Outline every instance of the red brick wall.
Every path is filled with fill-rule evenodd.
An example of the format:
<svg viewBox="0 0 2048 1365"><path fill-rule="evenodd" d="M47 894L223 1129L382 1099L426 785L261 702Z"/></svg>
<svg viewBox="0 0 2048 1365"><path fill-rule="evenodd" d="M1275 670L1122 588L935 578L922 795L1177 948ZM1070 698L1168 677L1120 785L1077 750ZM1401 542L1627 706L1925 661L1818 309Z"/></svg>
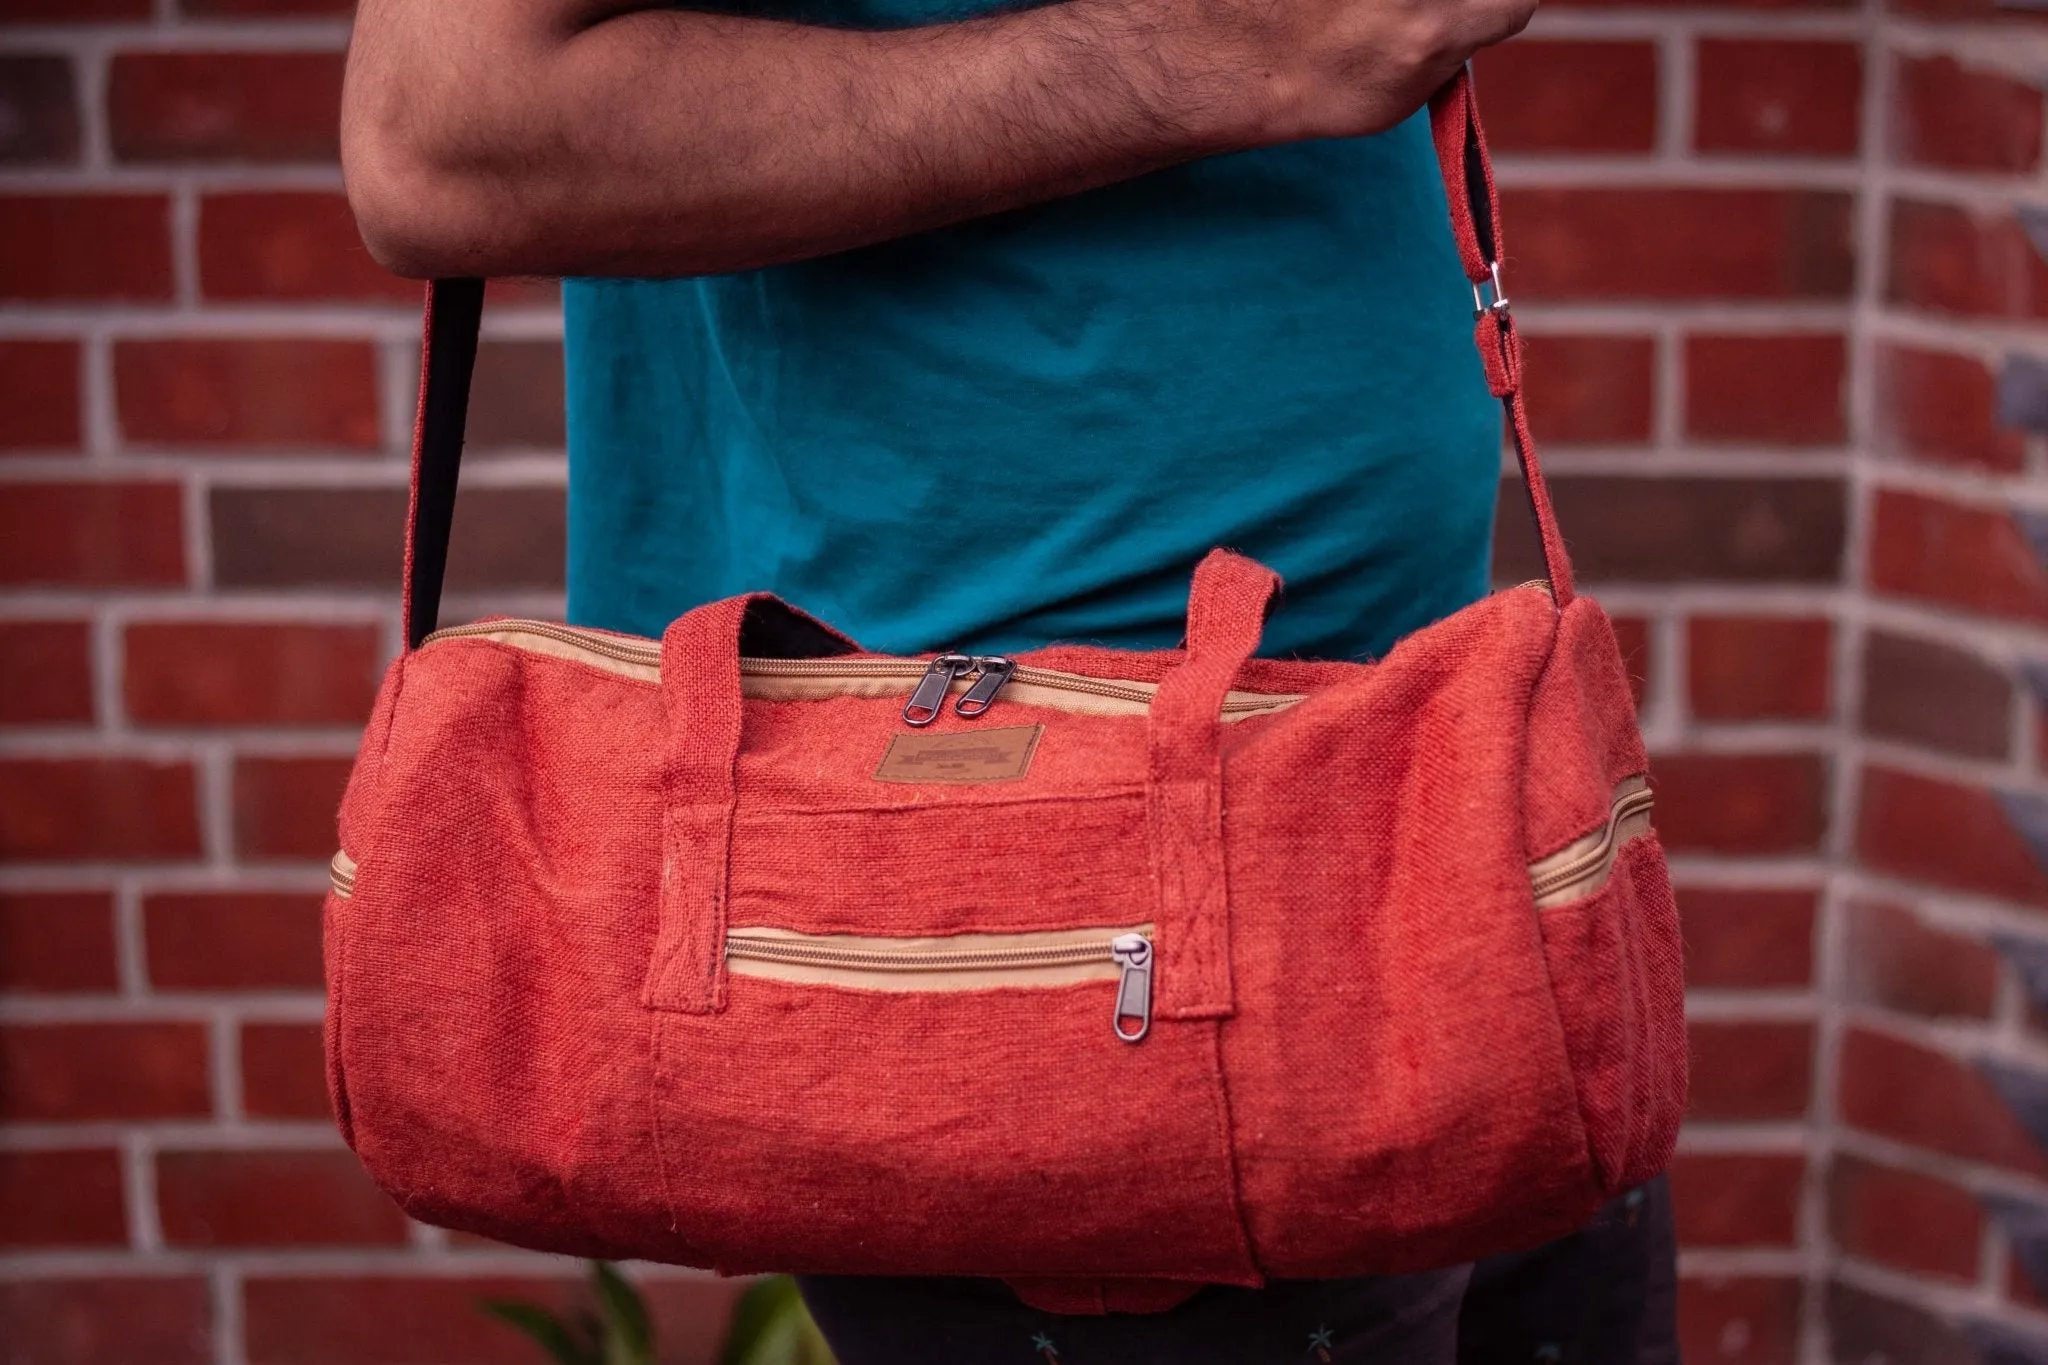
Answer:
<svg viewBox="0 0 2048 1365"><path fill-rule="evenodd" d="M1996 413L2048 422L2026 353L2048 354L2048 272L2013 205L2039 202L2048 24L1979 0L1691 5L1553 0L1529 37L1482 60L1482 83L1505 168L1510 291L1529 323L1536 410L1581 568L1623 622L1659 764L1660 818L1684 887L1696 1059L1694 1114L1677 1168L1687 1344L1693 1361L1962 1360L1995 1329L2048 1335L2048 1318L1999 1228L2048 1200L2048 1160L2020 1122L2048 1049L2002 944L2048 943L2048 876L2025 834L2048 754L2034 689L2048 660L2048 576L2017 508L2043 510L2040 449ZM410 1224L368 1186L327 1126L317 1070L317 904L334 800L378 667L397 644L393 591L415 341L414 288L380 274L356 246L332 164L345 5L338 0L0 0L0 1161L0 1331L20 1358L39 1361L368 1362L528 1359L468 1305L511 1284L555 1294L568 1268ZM559 330L548 288L495 289L455 556L456 610L558 611L561 568ZM674 1273L654 1279L679 1341L704 1340L724 1291ZM1531 549L1506 516L1501 575L1519 577Z"/></svg>

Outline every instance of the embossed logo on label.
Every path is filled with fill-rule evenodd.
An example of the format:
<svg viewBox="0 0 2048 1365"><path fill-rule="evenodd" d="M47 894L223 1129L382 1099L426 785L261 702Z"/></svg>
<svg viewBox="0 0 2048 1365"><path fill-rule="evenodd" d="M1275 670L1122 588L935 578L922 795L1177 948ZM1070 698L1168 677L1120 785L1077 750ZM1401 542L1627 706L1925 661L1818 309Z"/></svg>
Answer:
<svg viewBox="0 0 2048 1365"><path fill-rule="evenodd" d="M1016 780L1026 776L1043 727L1037 724L939 734L907 733L895 735L874 776L877 781L907 783L978 783Z"/></svg>

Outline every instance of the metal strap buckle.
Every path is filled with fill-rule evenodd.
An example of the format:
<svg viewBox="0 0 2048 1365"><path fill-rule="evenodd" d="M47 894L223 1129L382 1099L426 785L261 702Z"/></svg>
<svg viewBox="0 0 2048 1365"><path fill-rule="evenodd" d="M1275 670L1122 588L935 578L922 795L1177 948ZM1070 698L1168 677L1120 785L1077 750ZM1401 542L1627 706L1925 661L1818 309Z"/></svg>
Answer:
<svg viewBox="0 0 2048 1365"><path fill-rule="evenodd" d="M1472 284L1475 320L1488 314L1505 315L1509 312L1510 305L1501 280L1501 265L1497 261L1489 263L1491 300L1488 299L1489 285L1484 282Z"/></svg>

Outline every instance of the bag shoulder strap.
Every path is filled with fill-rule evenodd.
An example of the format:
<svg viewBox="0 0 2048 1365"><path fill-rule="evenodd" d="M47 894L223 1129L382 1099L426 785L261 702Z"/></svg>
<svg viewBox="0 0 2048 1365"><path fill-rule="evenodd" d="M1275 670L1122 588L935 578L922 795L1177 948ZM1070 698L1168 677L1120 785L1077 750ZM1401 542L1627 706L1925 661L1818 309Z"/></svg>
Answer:
<svg viewBox="0 0 2048 1365"><path fill-rule="evenodd" d="M1490 389L1503 403L1556 604L1561 610L1574 596L1573 572L1540 465L1523 400L1521 350L1501 278L1498 196L1468 70L1455 77L1430 103L1432 133L1446 189L1447 206L1462 265L1474 291L1475 337ZM419 396L412 456L412 481L405 538L403 628L407 649L416 648L436 626L445 570L484 289L479 279L442 279L428 285L424 316Z"/></svg>

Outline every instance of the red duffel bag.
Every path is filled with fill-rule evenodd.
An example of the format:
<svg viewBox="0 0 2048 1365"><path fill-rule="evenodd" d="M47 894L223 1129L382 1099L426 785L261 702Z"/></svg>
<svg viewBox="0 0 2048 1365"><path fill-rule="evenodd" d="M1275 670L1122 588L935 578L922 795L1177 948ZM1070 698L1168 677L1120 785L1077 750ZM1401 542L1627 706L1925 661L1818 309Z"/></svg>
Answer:
<svg viewBox="0 0 2048 1365"><path fill-rule="evenodd" d="M1165 1307L1201 1284L1409 1271L1542 1242L1669 1161L1686 1092L1680 941L1629 690L1609 620L1574 584L1522 413L1519 350L1498 281L1494 196L1467 80L1431 106L1455 232L1478 300L1476 338L1515 435L1550 578L1491 595L1363 665L1253 659L1275 576L1222 550L1195 570L1184 649L1146 654L1061 646L1010 658L876 656L767 595L713 602L678 619L659 641L509 618L431 632L445 555L482 286L470 280L432 286L407 564L407 648L386 677L344 800L326 924L328 1073L335 1118L373 1177L415 1217L528 1247L749 1271L999 1276L1052 1310Z"/></svg>

